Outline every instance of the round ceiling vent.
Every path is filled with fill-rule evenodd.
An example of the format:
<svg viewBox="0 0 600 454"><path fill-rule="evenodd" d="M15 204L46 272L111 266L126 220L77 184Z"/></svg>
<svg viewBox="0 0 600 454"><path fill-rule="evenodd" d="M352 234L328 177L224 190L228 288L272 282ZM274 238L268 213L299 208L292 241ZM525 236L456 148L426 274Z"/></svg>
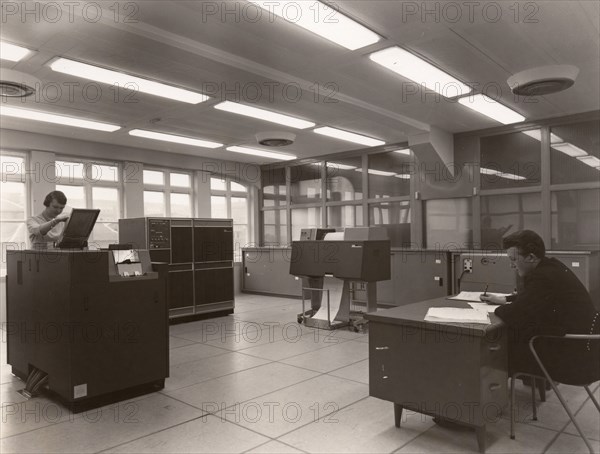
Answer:
<svg viewBox="0 0 600 454"><path fill-rule="evenodd" d="M256 134L256 139L259 144L264 146L273 147L278 147L290 145L295 142L296 135L292 133L286 132L262 132Z"/></svg>
<svg viewBox="0 0 600 454"><path fill-rule="evenodd" d="M508 78L507 82L514 94L525 96L540 96L559 92L567 89L574 84L579 71L577 67L570 65L551 65L551 66L537 67L519 72Z"/></svg>
<svg viewBox="0 0 600 454"><path fill-rule="evenodd" d="M29 96L35 93L37 88L41 87L41 82L34 77L20 72L8 69L0 69L0 96L10 98L21 98Z"/></svg>

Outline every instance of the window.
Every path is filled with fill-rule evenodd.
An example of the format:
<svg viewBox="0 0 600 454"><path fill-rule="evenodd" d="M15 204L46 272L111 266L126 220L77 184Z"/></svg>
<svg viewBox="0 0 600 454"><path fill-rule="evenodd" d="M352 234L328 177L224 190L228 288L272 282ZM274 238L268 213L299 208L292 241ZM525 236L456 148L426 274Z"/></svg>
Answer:
<svg viewBox="0 0 600 454"><path fill-rule="evenodd" d="M598 182L600 178L600 135L600 123L596 121L592 121L561 126L551 128L550 145L551 169L551 184Z"/></svg>
<svg viewBox="0 0 600 454"><path fill-rule="evenodd" d="M0 269L0 276L4 276L6 272L6 250L21 250L27 248L27 230L25 222L27 215L27 202L25 176L26 159L24 155L7 153L3 151L0 157L1 174L0 189L0 239L2 250Z"/></svg>
<svg viewBox="0 0 600 454"><path fill-rule="evenodd" d="M233 219L234 233L234 261L241 261L241 248L249 245L249 215L248 188L240 183L230 180L229 178L223 179L216 177L211 177L210 183L211 191L211 217Z"/></svg>
<svg viewBox="0 0 600 454"><path fill-rule="evenodd" d="M369 225L385 227L392 247L410 247L411 234L410 231L411 226L410 219L410 201L398 201L396 202L386 202L369 204Z"/></svg>
<svg viewBox="0 0 600 454"><path fill-rule="evenodd" d="M144 212L145 216L190 218L193 217L192 194L192 179L191 174L179 171L143 169L144 196Z"/></svg>
<svg viewBox="0 0 600 454"><path fill-rule="evenodd" d="M424 210L425 248L440 250L451 249L465 249L473 247L472 242L473 235L472 222L472 208L471 199L467 198L453 198L449 199L434 199L425 201Z"/></svg>
<svg viewBox="0 0 600 454"><path fill-rule="evenodd" d="M400 196L408 196L410 193L410 179L414 171L414 167L411 156L402 152L390 151L392 152L379 153L373 154L368 156L368 174L369 198L384 198Z"/></svg>
<svg viewBox="0 0 600 454"><path fill-rule="evenodd" d="M542 231L541 218L541 193L519 193L517 194L481 196L481 235L482 249L502 249L502 241L504 237L519 230L528 229L538 232Z"/></svg>
<svg viewBox="0 0 600 454"><path fill-rule="evenodd" d="M598 250L600 243L600 192L596 189L583 189L579 190L572 190L556 191L551 193L551 231L552 237L551 248L563 250Z"/></svg>
<svg viewBox="0 0 600 454"><path fill-rule="evenodd" d="M541 185L541 131L537 129L528 131L485 137L480 140L480 165L481 189L520 188Z"/></svg>
<svg viewBox="0 0 600 454"><path fill-rule="evenodd" d="M122 188L120 174L120 165L116 163L100 163L87 161L81 162L62 160L55 161L57 182L56 189L65 193L67 200L67 209L72 208L87 208L100 209L100 213L89 240L89 247L94 248L106 248L109 244L118 243L118 219L122 217L121 202Z"/></svg>

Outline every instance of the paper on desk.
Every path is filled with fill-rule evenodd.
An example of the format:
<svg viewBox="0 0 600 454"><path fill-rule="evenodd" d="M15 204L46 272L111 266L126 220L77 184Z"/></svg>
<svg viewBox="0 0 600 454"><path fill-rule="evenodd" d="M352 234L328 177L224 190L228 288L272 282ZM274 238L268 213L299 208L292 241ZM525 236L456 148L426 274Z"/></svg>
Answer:
<svg viewBox="0 0 600 454"><path fill-rule="evenodd" d="M493 313L498 306L499 308L499 305L490 304L479 302L481 303L472 302L467 303L474 309L489 313Z"/></svg>
<svg viewBox="0 0 600 454"><path fill-rule="evenodd" d="M324 276L323 290L321 300L321 305L319 311L311 318L324 320L328 320L327 298L327 294L326 290L329 290L329 308L330 322L333 322L335 319L340 320L349 320L349 304L342 304L343 289L344 281L334 277Z"/></svg>
<svg viewBox="0 0 600 454"><path fill-rule="evenodd" d="M455 300L468 301L477 302L481 302L480 296L485 292L462 291L457 295L449 297L447 299ZM505 296L509 296L511 293L498 293L486 292L485 291L486 295Z"/></svg>
<svg viewBox="0 0 600 454"><path fill-rule="evenodd" d="M467 308L443 307L433 307L428 309L425 319L426 321L460 323L467 323L490 324L488 313L483 311Z"/></svg>

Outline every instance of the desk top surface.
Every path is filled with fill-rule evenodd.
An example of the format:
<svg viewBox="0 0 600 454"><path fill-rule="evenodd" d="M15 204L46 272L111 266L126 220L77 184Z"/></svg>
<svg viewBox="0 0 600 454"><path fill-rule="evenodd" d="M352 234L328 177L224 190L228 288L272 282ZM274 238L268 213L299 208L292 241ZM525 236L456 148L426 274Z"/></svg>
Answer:
<svg viewBox="0 0 600 454"><path fill-rule="evenodd" d="M493 313L489 313L491 324L487 325L471 323L457 323L425 321L424 319L427 312L430 307L444 307L471 308L466 301L452 300L447 297L440 297L403 306L380 310L365 314L365 318L370 321L397 325L412 326L429 329L447 329L455 332L457 331L476 336L485 336L491 332L502 328L504 325L500 318Z"/></svg>

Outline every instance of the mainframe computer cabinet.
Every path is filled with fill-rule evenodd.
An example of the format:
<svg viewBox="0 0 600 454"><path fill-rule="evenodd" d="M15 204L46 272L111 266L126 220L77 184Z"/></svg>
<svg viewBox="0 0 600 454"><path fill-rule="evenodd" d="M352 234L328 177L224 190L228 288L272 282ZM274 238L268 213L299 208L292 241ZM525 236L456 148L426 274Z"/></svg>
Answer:
<svg viewBox="0 0 600 454"><path fill-rule="evenodd" d="M151 269L147 251L138 251L140 258L144 255L147 268L142 275L124 277L110 272L114 267L111 251L25 250L7 252L7 362L12 366L12 373L25 380L33 370L38 369L48 375L47 388L67 403L73 405L75 411L123 399L129 395L155 391L164 387L164 380L169 374L167 299L166 275Z"/></svg>
<svg viewBox="0 0 600 454"><path fill-rule="evenodd" d="M169 291L169 316L172 323L187 320L231 314L234 309L233 246L233 220L227 219L155 218L147 217L144 218L119 219L119 242L131 244L137 247L149 249L152 262L168 263Z"/></svg>

